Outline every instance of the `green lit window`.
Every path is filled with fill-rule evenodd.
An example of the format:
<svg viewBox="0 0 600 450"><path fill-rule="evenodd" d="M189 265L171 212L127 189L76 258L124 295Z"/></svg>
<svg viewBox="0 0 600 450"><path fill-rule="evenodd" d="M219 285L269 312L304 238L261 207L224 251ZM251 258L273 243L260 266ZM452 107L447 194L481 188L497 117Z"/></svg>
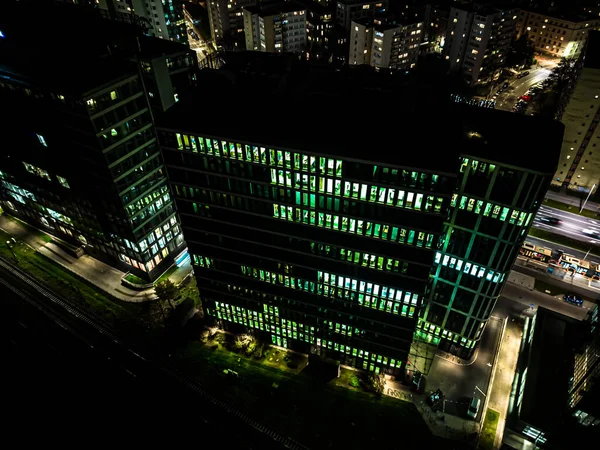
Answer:
<svg viewBox="0 0 600 450"><path fill-rule="evenodd" d="M477 200L475 208L475 213L480 215L483 204L483 201L481 200Z"/></svg>
<svg viewBox="0 0 600 450"><path fill-rule="evenodd" d="M475 205L475 199L471 198L468 201L467 208L466 208L469 212L473 211L473 209Z"/></svg>
<svg viewBox="0 0 600 450"><path fill-rule="evenodd" d="M334 175L335 165L335 160L331 159L328 159L327 164L327 173L330 175Z"/></svg>
<svg viewBox="0 0 600 450"><path fill-rule="evenodd" d="M341 160L337 160L336 163L336 176L338 177L342 177L342 173L343 161Z"/></svg>
<svg viewBox="0 0 600 450"><path fill-rule="evenodd" d="M276 158L277 165L283 167L284 161L283 156L283 152L279 150L276 150Z"/></svg>
<svg viewBox="0 0 600 450"><path fill-rule="evenodd" d="M360 199L363 200L367 200L367 194L368 186L364 184L360 186L362 187L361 188Z"/></svg>
<svg viewBox="0 0 600 450"><path fill-rule="evenodd" d="M509 211L510 211L509 208L505 207L503 209L502 207L502 212L500 216L500 220L502 221L506 221Z"/></svg>
<svg viewBox="0 0 600 450"><path fill-rule="evenodd" d="M374 202L376 201L377 195L377 188L376 186L372 186L370 192L370 194L369 201Z"/></svg>
<svg viewBox="0 0 600 450"><path fill-rule="evenodd" d="M341 229L344 233L345 232L348 230L348 218L346 217L342 217L342 224Z"/></svg>
<svg viewBox="0 0 600 450"><path fill-rule="evenodd" d="M519 214L520 213L516 210L511 211L510 224L515 224L518 218Z"/></svg>
<svg viewBox="0 0 600 450"><path fill-rule="evenodd" d="M381 225L379 224L375 224L373 233L373 237L379 238L381 233Z"/></svg>
<svg viewBox="0 0 600 450"><path fill-rule="evenodd" d="M291 168L291 152L287 152L286 150L285 155L285 167L287 168Z"/></svg>
<svg viewBox="0 0 600 450"><path fill-rule="evenodd" d="M60 176L57 175L57 179L61 185L62 186L66 188L70 188L68 181L64 178Z"/></svg>
<svg viewBox="0 0 600 450"><path fill-rule="evenodd" d="M453 194L450 203L451 207L456 207L457 200L458 196L458 194Z"/></svg>
<svg viewBox="0 0 600 450"><path fill-rule="evenodd" d="M408 192L406 198L406 200L405 207L411 209L413 208L414 193L410 192Z"/></svg>
<svg viewBox="0 0 600 450"><path fill-rule="evenodd" d="M467 197L463 196L462 196L460 200L460 205L459 207L462 211L463 210L466 208L467 200L468 200Z"/></svg>
<svg viewBox="0 0 600 450"><path fill-rule="evenodd" d="M497 219L501 211L501 207L497 205L493 207L492 218Z"/></svg>
<svg viewBox="0 0 600 450"><path fill-rule="evenodd" d="M357 183L353 183L352 196L354 198L358 198L359 188L359 184Z"/></svg>
<svg viewBox="0 0 600 450"><path fill-rule="evenodd" d="M526 214L525 212L521 212L519 216L517 225L519 226L523 225L524 219L525 221Z"/></svg>
<svg viewBox="0 0 600 450"><path fill-rule="evenodd" d="M460 168L460 172L462 173L466 171L467 168L469 163L469 159L467 158L463 158L462 163Z"/></svg>
<svg viewBox="0 0 600 450"><path fill-rule="evenodd" d="M388 189L386 203L389 205L393 205L394 203L394 198L395 190L393 189Z"/></svg>
<svg viewBox="0 0 600 450"><path fill-rule="evenodd" d="M398 240L399 243L404 243L406 239L406 235L407 233L405 229L400 229L400 234Z"/></svg>
<svg viewBox="0 0 600 450"><path fill-rule="evenodd" d="M274 213L273 211L273 216L277 218L279 217L279 206L276 204L273 205Z"/></svg>
<svg viewBox="0 0 600 450"><path fill-rule="evenodd" d="M384 203L385 201L385 199L386 189L382 187L379 188L378 201L380 203Z"/></svg>
<svg viewBox="0 0 600 450"><path fill-rule="evenodd" d="M398 239L398 228L396 227L392 227L391 240L393 241L397 241Z"/></svg>
<svg viewBox="0 0 600 450"><path fill-rule="evenodd" d="M486 203L485 209L484 212L484 216L487 217L490 215L493 205L490 203Z"/></svg>

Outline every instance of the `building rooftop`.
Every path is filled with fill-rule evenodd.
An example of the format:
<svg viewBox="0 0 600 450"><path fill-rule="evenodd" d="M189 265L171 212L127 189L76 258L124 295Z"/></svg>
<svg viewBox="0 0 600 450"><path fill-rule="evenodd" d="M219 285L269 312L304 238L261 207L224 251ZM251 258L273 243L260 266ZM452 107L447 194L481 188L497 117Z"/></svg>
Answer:
<svg viewBox="0 0 600 450"><path fill-rule="evenodd" d="M573 332L579 323L575 320L540 307L537 312L535 327L528 365L520 417L524 421L545 431L549 431L561 424L567 411L570 380L573 375L574 359L574 352L571 340Z"/></svg>
<svg viewBox="0 0 600 450"><path fill-rule="evenodd" d="M538 8L533 7L531 8L524 8L523 13L531 13L543 15L552 18L576 23L583 22L595 19L597 20L599 16L594 16L593 14L585 12L582 8L570 8L563 6L559 8L549 8L542 6Z"/></svg>
<svg viewBox="0 0 600 450"><path fill-rule="evenodd" d="M202 72L197 85L211 87L196 91L197 98L177 103L158 122L159 126L170 129L294 149L312 150L326 154L369 160L375 152L382 162L455 173L460 153L523 167L545 173L554 173L560 155L563 127L560 123L538 118L497 111L454 106L437 84L427 84L403 75L389 76L369 71L316 67L277 56L270 58L259 55L256 64L228 64L220 71ZM195 106L200 102L211 105L210 114L204 114ZM283 67L277 72L273 70L279 61ZM252 52L246 52L247 59L251 60Z"/></svg>
<svg viewBox="0 0 600 450"><path fill-rule="evenodd" d="M256 14L262 17L274 16L280 14L289 13L297 11L306 11L307 7L303 4L292 1L287 2L282 2L265 4L257 6L246 6L243 8L254 14Z"/></svg>
<svg viewBox="0 0 600 450"><path fill-rule="evenodd" d="M588 34L587 44L584 65L585 68L600 69L600 31L595 30L591 30Z"/></svg>

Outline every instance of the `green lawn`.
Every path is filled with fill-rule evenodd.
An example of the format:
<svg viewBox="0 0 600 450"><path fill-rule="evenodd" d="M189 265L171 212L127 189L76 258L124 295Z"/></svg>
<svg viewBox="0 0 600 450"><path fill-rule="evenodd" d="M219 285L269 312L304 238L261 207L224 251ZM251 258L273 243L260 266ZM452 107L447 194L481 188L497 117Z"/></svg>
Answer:
<svg viewBox="0 0 600 450"><path fill-rule="evenodd" d="M173 265L160 276L155 282L155 284L159 283L166 280L167 279L178 269L177 265Z"/></svg>
<svg viewBox="0 0 600 450"><path fill-rule="evenodd" d="M597 213L593 211L587 209L583 209L581 213L578 211L582 208L567 204L554 200L549 199L545 199L543 203L546 206L557 209L580 215L591 218L598 219L599 217Z"/></svg>
<svg viewBox="0 0 600 450"><path fill-rule="evenodd" d="M54 291L87 310L91 311L111 325L118 327L124 323L131 324L137 320L142 311L143 307L138 304L121 302L110 297L73 273L68 271L41 254L35 251L22 242L18 242L11 251L5 243L12 236L0 229L0 255L12 262L17 262L18 267L32 275ZM130 326L123 326L126 331Z"/></svg>
<svg viewBox="0 0 600 450"><path fill-rule="evenodd" d="M547 231L535 228L532 227L529 232L530 236L536 237L565 246L580 250L586 252L589 250L592 254L600 255L600 247L586 242L560 235Z"/></svg>
<svg viewBox="0 0 600 450"><path fill-rule="evenodd" d="M335 382L326 383L314 379L302 372L298 373L270 368L263 362L245 358L233 353L219 349L213 350L199 343L190 343L182 359L177 362L186 372L196 376L206 385L243 411L312 448L400 448L409 445L420 445L427 449L430 433L414 404L384 396L380 397L360 391L334 386ZM232 369L239 373L239 378L223 374L223 369Z"/></svg>
<svg viewBox="0 0 600 450"><path fill-rule="evenodd" d="M136 284L143 285L150 284L149 282L140 278L135 275L130 273L125 278L125 280L131 283Z"/></svg>
<svg viewBox="0 0 600 450"><path fill-rule="evenodd" d="M494 442L499 419L499 413L493 410L488 408L483 425L479 444L479 448L483 450L493 450L494 446Z"/></svg>
<svg viewBox="0 0 600 450"><path fill-rule="evenodd" d="M553 285L536 279L534 283L534 289L541 292L548 293L545 291L550 291L550 295L554 296L558 295L562 295L568 292L564 288ZM560 280L557 280L558 283L565 283Z"/></svg>
<svg viewBox="0 0 600 450"><path fill-rule="evenodd" d="M52 237L36 228L33 227L27 223L7 213L4 217L5 217L17 223L24 228L31 234L36 236L45 242L48 243L52 241Z"/></svg>

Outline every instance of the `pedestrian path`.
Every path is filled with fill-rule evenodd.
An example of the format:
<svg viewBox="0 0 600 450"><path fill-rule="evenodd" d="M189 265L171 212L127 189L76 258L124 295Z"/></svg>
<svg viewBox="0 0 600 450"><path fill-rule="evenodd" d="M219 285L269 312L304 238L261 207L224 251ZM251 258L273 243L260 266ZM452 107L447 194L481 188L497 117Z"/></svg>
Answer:
<svg viewBox="0 0 600 450"><path fill-rule="evenodd" d="M5 215L0 215L0 228L18 240L24 242L32 248L59 265L82 278L113 297L126 302L142 302L156 299L153 288L146 289L141 291L131 289L121 284L121 279L125 276L124 272L88 255L84 255L78 258L73 257L53 242L48 242L42 236L47 233L38 232L24 225L20 221ZM169 275L168 279L178 286L193 270L189 261Z"/></svg>

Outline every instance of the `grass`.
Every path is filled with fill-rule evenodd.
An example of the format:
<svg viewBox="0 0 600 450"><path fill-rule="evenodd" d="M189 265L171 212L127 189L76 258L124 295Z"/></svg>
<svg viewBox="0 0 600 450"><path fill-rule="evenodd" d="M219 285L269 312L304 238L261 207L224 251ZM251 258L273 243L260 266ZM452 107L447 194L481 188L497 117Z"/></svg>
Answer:
<svg viewBox="0 0 600 450"><path fill-rule="evenodd" d="M552 242L572 248L580 250L584 252L590 251L590 253L595 254L600 254L600 247L596 245L550 232L543 230L535 228L531 228L529 234L531 236L546 240Z"/></svg>
<svg viewBox="0 0 600 450"><path fill-rule="evenodd" d="M555 200L549 199L545 199L543 203L546 206L557 209L569 212L575 214L584 216L589 218L598 219L599 215L595 212L587 209L583 209L581 213L578 211L582 208L576 206L563 203Z"/></svg>
<svg viewBox="0 0 600 450"><path fill-rule="evenodd" d="M158 278L155 282L155 284L162 282L166 280L178 269L177 265L173 265Z"/></svg>
<svg viewBox="0 0 600 450"><path fill-rule="evenodd" d="M206 385L219 392L229 402L250 415L309 447L320 448L398 448L399 444L405 445L427 445L430 433L414 404L384 396L380 397L357 390L352 390L316 380L302 371L298 373L288 370L280 370L270 367L263 361L256 361L218 348L213 350L197 342L189 344L184 356L177 363L190 374L196 376ZM239 373L239 378L229 377L223 373L223 369L232 369Z"/></svg>
<svg viewBox="0 0 600 450"><path fill-rule="evenodd" d="M120 328L125 322L129 324L136 321L143 308L138 304L120 302L110 297L81 278L58 265L43 255L37 252L22 242L18 241L11 251L5 243L12 236L0 229L0 255L12 262L16 262L18 267L30 274L52 290L64 297L95 314L111 325ZM123 328L127 330L130 326L124 326Z"/></svg>
<svg viewBox="0 0 600 450"><path fill-rule="evenodd" d="M479 444L479 448L483 450L494 450L494 442L497 428L499 420L499 413L493 410L488 408L483 425Z"/></svg>
<svg viewBox="0 0 600 450"><path fill-rule="evenodd" d="M541 292L548 293L545 291L550 291L550 295L554 296L567 294L567 292L564 288L553 285L536 279L534 283L534 289ZM564 282L556 280L560 283L564 283Z"/></svg>
<svg viewBox="0 0 600 450"><path fill-rule="evenodd" d="M130 273L125 278L125 280L131 283L136 284L144 285L149 284L149 282L140 278L135 275Z"/></svg>
<svg viewBox="0 0 600 450"><path fill-rule="evenodd" d="M179 299L184 299L188 297L193 299L195 304L197 308L201 308L201 303L198 289L196 283L196 278L193 276L189 276L179 287Z"/></svg>
<svg viewBox="0 0 600 450"><path fill-rule="evenodd" d="M34 235L43 241L47 243L52 242L52 237L36 228L21 220L7 213L3 216L17 223L28 231L28 233Z"/></svg>

